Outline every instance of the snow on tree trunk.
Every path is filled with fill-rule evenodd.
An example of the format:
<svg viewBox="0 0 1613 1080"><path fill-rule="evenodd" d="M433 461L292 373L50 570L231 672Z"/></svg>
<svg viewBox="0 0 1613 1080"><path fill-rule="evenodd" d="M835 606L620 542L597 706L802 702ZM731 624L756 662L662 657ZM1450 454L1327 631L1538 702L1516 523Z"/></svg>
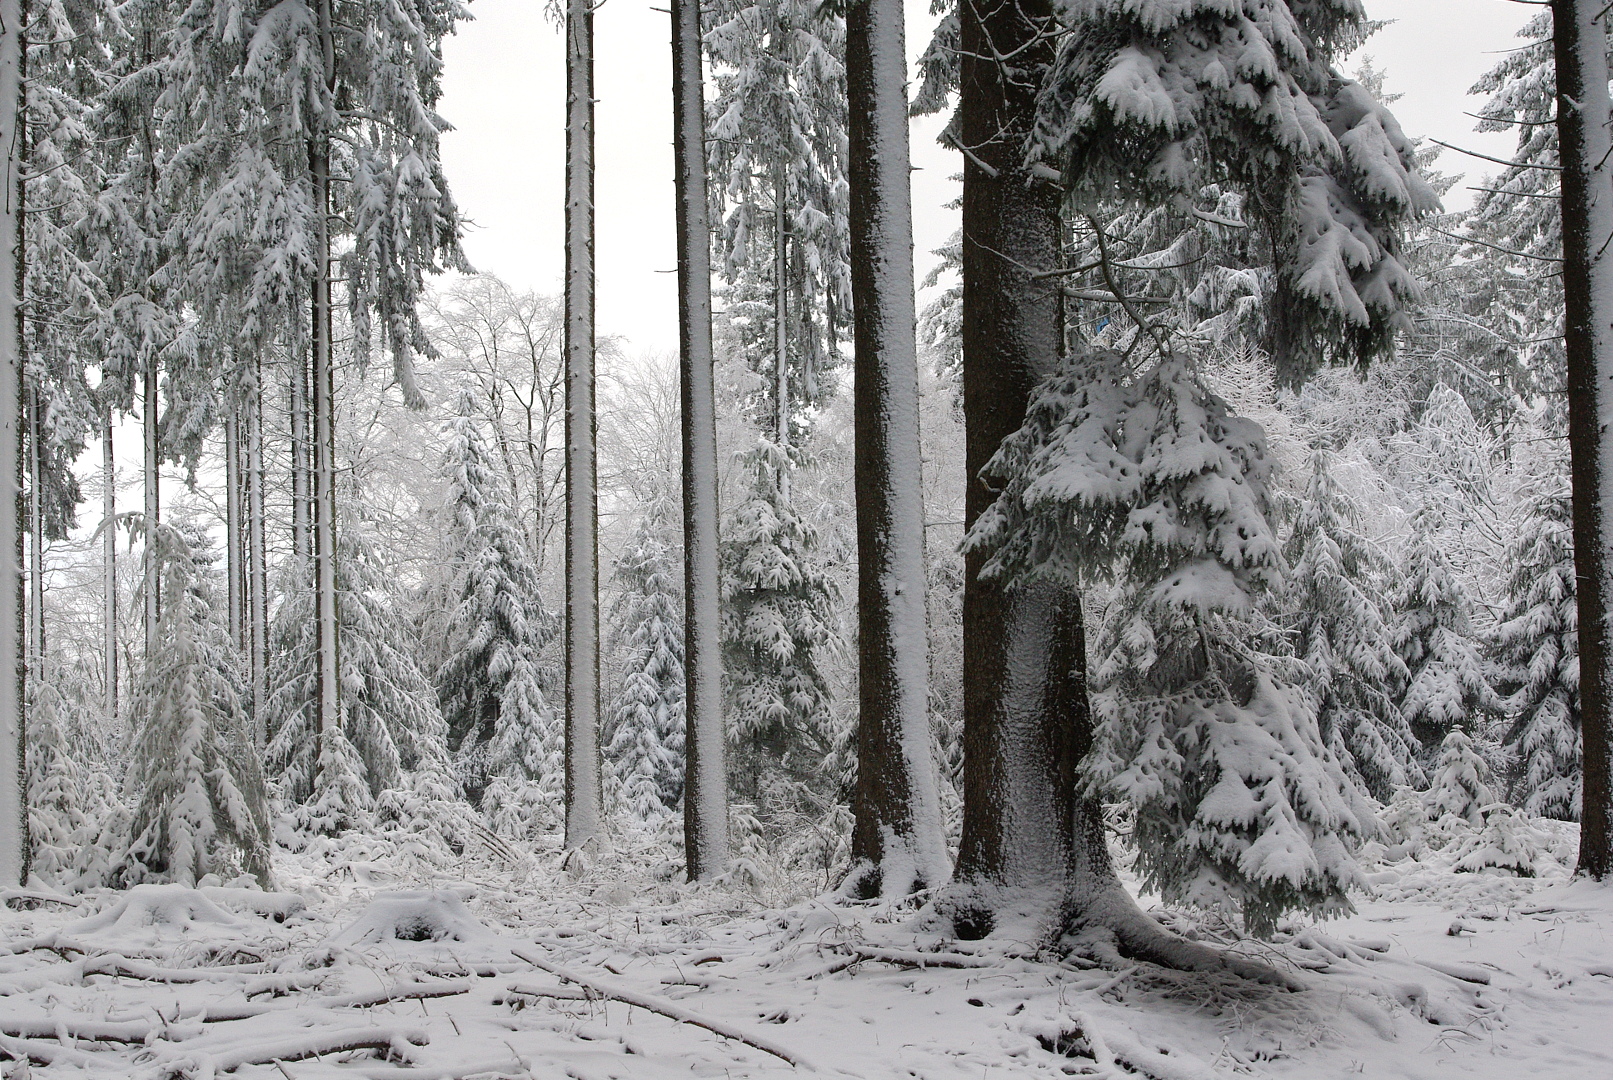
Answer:
<svg viewBox="0 0 1613 1080"><path fill-rule="evenodd" d="M263 717L263 704L267 691L267 620L268 596L264 485L261 377L254 380L250 408L247 440L248 524L248 591L250 699L254 745L261 749L267 743Z"/></svg>
<svg viewBox="0 0 1613 1080"><path fill-rule="evenodd" d="M22 366L19 299L22 271L20 132L22 95L21 0L0 0L0 140L7 152L5 199L0 211L0 594L5 610L0 616L0 885L23 885L28 871L28 846L25 800L25 728L20 657L22 610L21 571L21 531L18 510L20 487L19 434Z"/></svg>
<svg viewBox="0 0 1613 1080"><path fill-rule="evenodd" d="M102 415L103 531L103 666L105 686L104 708L107 718L115 723L119 717L117 638L118 603L116 573L116 530L113 523L116 513L116 477L111 407L107 404Z"/></svg>
<svg viewBox="0 0 1613 1080"><path fill-rule="evenodd" d="M143 400L142 423L143 445L143 541L148 552L154 547L160 515L159 463L158 364L154 353L146 361L143 373ZM146 557L144 567L143 586L145 655L149 657L154 646L160 607L160 573L156 560Z"/></svg>
<svg viewBox="0 0 1613 1080"><path fill-rule="evenodd" d="M28 547L28 636L26 662L33 680L40 679L46 650L46 631L44 615L44 483L43 450L44 429L41 395L37 386L26 389L27 401L28 433L27 437L29 542Z"/></svg>
<svg viewBox="0 0 1613 1080"><path fill-rule="evenodd" d="M1557 121L1562 168L1561 197L1569 433L1578 593L1583 776L1579 871L1601 880L1613 870L1613 744L1610 740L1609 695L1613 690L1613 656L1608 642L1607 607L1613 588L1607 577L1613 561L1607 549L1613 541L1613 439L1604 430L1613 417L1613 255L1613 150L1606 50L1606 5L1600 0L1557 0L1553 3L1557 89Z"/></svg>
<svg viewBox="0 0 1613 1080"><path fill-rule="evenodd" d="M859 728L852 858L866 876L856 886L866 895L897 896L940 885L950 876L929 721L929 675L911 211L903 0L858 0L847 7L846 64L849 116L850 244L855 343L855 442L859 591Z"/></svg>
<svg viewBox="0 0 1613 1080"><path fill-rule="evenodd" d="M685 578L685 762L683 795L687 876L697 881L721 873L728 859L728 817L722 694L717 458L711 319L711 246L704 135L704 112L699 0L672 0L672 28L676 210L679 265L680 376Z"/></svg>
<svg viewBox="0 0 1613 1080"><path fill-rule="evenodd" d="M604 841L599 731L599 650L595 384L593 111L593 11L587 0L568 0L566 12L567 92L565 224L566 504L566 601L565 836L567 847L597 846Z"/></svg>
<svg viewBox="0 0 1613 1080"><path fill-rule="evenodd" d="M309 171L314 203L314 273L312 285L312 340L313 484L312 526L315 608L317 628L315 696L315 758L321 770L327 758L319 744L325 733L340 728L336 544L336 506L334 486L334 379L330 224L331 186L329 117L317 117L315 131L309 145ZM330 0L320 0L317 11L318 41L321 52L325 90L333 95L335 87L335 51ZM322 787L316 778L315 792Z"/></svg>
<svg viewBox="0 0 1613 1080"><path fill-rule="evenodd" d="M239 402L229 402L224 423L225 445L226 572L228 591L228 626L238 649L246 651L246 627L244 585L246 580L243 544L243 495L244 479L241 468L243 456L240 435Z"/></svg>
<svg viewBox="0 0 1613 1080"><path fill-rule="evenodd" d="M293 553L300 558L312 558L310 512L311 508L308 475L307 358L299 334L293 349L289 382L290 458L293 534ZM294 303L294 309L301 307Z"/></svg>

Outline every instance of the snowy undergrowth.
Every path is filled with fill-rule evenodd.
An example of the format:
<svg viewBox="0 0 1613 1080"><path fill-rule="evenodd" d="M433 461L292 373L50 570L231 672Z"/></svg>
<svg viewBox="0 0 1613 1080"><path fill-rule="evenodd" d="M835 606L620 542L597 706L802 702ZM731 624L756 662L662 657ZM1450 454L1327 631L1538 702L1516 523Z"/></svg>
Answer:
<svg viewBox="0 0 1613 1080"><path fill-rule="evenodd" d="M513 862L474 852L451 868L398 855L342 862L335 850L280 854L274 868L280 891L151 885L66 898L13 892L0 922L0 1053L8 1077L238 1077L307 1080L322 1077L765 1077L811 1073L863 1077L1091 1076L1196 1080L1224 1076L1486 1077L1599 1075L1608 1042L1599 1032L1613 1003L1613 964L1602 958L1613 923L1613 890L1558 880L1549 843L1533 880L1498 871L1455 873L1459 842L1366 867L1380 891L1347 919L1319 925L1288 919L1272 942L1250 941L1213 918L1157 912L1174 929L1266 960L1308 988L1297 993L1220 974L1180 974L1144 964L1113 970L1056 958L1008 941L954 942L915 931L912 905L826 903L780 881L690 887L671 880L658 845L646 842L564 873L556 851Z"/></svg>

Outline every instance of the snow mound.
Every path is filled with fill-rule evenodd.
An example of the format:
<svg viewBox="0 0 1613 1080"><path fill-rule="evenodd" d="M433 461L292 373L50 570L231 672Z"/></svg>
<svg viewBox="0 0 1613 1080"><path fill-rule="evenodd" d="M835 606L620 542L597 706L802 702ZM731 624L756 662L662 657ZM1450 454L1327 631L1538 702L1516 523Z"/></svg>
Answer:
<svg viewBox="0 0 1613 1080"><path fill-rule="evenodd" d="M354 922L332 935L326 942L331 947L362 948L368 946L421 942L492 946L507 951L507 947L498 934L472 916L458 893L444 890L383 892L377 895Z"/></svg>
<svg viewBox="0 0 1613 1080"><path fill-rule="evenodd" d="M241 920L220 906L202 890L179 884L140 884L132 887L113 905L100 913L70 925L66 930L79 935L113 930L123 931L153 928L172 928L183 934L198 924L235 929L244 928Z"/></svg>
<svg viewBox="0 0 1613 1080"><path fill-rule="evenodd" d="M214 886L204 886L197 890L202 896L229 911L260 916L281 923L307 914L307 906L304 898L294 893L268 892L256 889Z"/></svg>

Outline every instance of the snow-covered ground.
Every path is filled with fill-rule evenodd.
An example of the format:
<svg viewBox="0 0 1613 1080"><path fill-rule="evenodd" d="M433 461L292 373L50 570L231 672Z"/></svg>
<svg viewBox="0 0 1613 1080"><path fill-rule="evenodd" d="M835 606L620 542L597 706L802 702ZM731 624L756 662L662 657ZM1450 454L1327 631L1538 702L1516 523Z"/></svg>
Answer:
<svg viewBox="0 0 1613 1080"><path fill-rule="evenodd" d="M547 860L500 867L468 859L463 879L310 853L278 856L279 893L153 885L55 902L12 892L0 921L0 1056L6 1077L234 1076L294 1080L334 1077L740 1078L808 1074L935 1080L1067 1075L1195 1080L1224 1076L1602 1080L1613 1075L1613 886L1450 870L1445 856L1373 867L1376 897L1360 899L1355 916L1322 924L1288 922L1277 943L1235 943L1288 974L1300 991L1218 975L1184 975L1140 964L1116 971L1034 955L1008 942L949 942L916 932L911 910L671 883L651 859L606 858L574 878ZM1176 928L1213 938L1214 921L1162 914Z"/></svg>

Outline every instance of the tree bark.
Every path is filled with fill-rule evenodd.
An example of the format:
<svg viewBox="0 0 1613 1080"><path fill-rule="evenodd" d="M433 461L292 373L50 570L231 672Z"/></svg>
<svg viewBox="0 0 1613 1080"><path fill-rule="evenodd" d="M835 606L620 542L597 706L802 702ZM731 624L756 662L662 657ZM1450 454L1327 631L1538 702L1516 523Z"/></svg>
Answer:
<svg viewBox="0 0 1613 1080"><path fill-rule="evenodd" d="M596 417L595 413L593 16L590 0L568 0L566 24L567 53L565 338L566 388L566 661L565 778L566 844L571 848L601 845L604 837L599 731L599 658Z"/></svg>
<svg viewBox="0 0 1613 1080"><path fill-rule="evenodd" d="M786 199L787 180L784 166L781 162L774 168L774 256L774 391L775 395L774 440L781 454L778 482L781 498L788 502L788 452L790 437L789 417L787 329L788 321L788 282L787 265L788 241Z"/></svg>
<svg viewBox="0 0 1613 1080"><path fill-rule="evenodd" d="M262 705L267 697L267 561L265 523L264 476L262 450L263 429L262 420L261 363L258 362L251 396L247 438L248 528L248 600L252 725L256 745L261 748L267 744Z"/></svg>
<svg viewBox="0 0 1613 1080"><path fill-rule="evenodd" d="M0 885L23 885L28 875L29 849L25 795L25 759L24 666L21 661L23 606L21 571L22 535L20 516L21 477L22 285L23 261L21 162L19 157L23 96L22 6L20 0L0 0L0 143L6 155L6 180L0 203L0 603L5 607L0 613Z"/></svg>
<svg viewBox="0 0 1613 1080"><path fill-rule="evenodd" d="M102 418L103 484L103 587L105 712L114 722L119 718L117 621L118 617L116 534L114 523L116 515L116 476L111 405L107 404Z"/></svg>
<svg viewBox="0 0 1613 1080"><path fill-rule="evenodd" d="M29 524L29 614L28 623L29 633L27 663L35 681L41 678L46 650L46 636L44 598L44 545L43 458L42 441L44 430L41 395L35 385L27 390L29 432L27 457L29 476L28 508Z"/></svg>
<svg viewBox="0 0 1613 1080"><path fill-rule="evenodd" d="M855 886L865 896L895 896L943 884L950 875L929 722L926 592L903 3L899 0L855 0L846 14L846 72L849 113L850 259L855 345L855 467L859 596L859 694L858 761L852 858L864 868Z"/></svg>
<svg viewBox="0 0 1613 1080"><path fill-rule="evenodd" d="M1609 514L1613 514L1613 441L1605 430L1613 415L1613 250L1613 169L1605 21L1607 13L1603 0L1555 0L1553 5L1560 161L1568 410L1579 639L1583 783L1578 872L1600 880L1613 871L1613 776L1613 757L1609 729L1609 694L1613 684L1607 626L1611 568Z"/></svg>
<svg viewBox="0 0 1613 1080"><path fill-rule="evenodd" d="M244 481L241 470L242 448L240 438L239 403L230 402L225 420L226 555L228 614L231 635L238 649L244 652L246 647L245 636L244 598L243 517L242 510Z"/></svg>
<svg viewBox="0 0 1613 1080"><path fill-rule="evenodd" d="M157 643L157 625L160 612L160 591L159 572L155 556L156 536L160 515L160 432L159 425L158 362L154 355L147 358L143 375L143 399L142 422L143 446L143 532L144 554L143 580L144 634L145 656L149 659Z"/></svg>
<svg viewBox="0 0 1613 1080"><path fill-rule="evenodd" d="M699 0L672 0L671 8L679 303L681 423L685 573L685 776L683 792L687 876L693 882L721 874L729 858L724 722L722 713L717 459L711 312L711 246L704 132L701 16Z"/></svg>
<svg viewBox="0 0 1613 1080"><path fill-rule="evenodd" d="M324 733L339 727L339 652L336 583L336 505L334 487L334 374L333 367L330 216L330 136L325 115L321 110L309 151L310 176L313 190L316 265L312 287L312 321L313 495L311 513L315 601L317 626L315 762L320 758ZM330 0L320 0L317 13L318 31L326 93L334 94L335 62Z"/></svg>
<svg viewBox="0 0 1613 1080"><path fill-rule="evenodd" d="M290 432L290 472L292 496L293 549L296 556L304 560L311 559L311 504L308 463L308 358L299 332L291 350L291 375L288 381ZM300 303L294 302L294 309L300 318Z"/></svg>

